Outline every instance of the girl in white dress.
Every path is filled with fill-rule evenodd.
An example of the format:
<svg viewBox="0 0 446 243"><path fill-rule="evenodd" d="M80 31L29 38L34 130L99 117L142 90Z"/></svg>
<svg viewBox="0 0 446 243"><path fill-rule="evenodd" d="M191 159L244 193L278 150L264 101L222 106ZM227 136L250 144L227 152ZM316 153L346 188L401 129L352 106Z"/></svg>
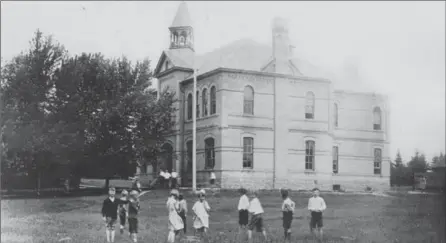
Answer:
<svg viewBox="0 0 446 243"><path fill-rule="evenodd" d="M194 207L193 205L192 210L194 213L193 225L196 233L200 233L201 237L203 236L203 233L206 233L208 228L209 228L209 216L208 212L210 211L210 207L208 203L205 199L205 192L206 191L202 190L198 193L199 200L195 202Z"/></svg>
<svg viewBox="0 0 446 243"><path fill-rule="evenodd" d="M178 190L174 189L171 192L167 202L166 205L169 214L168 219L168 227L169 231L168 236L168 242L170 243L174 243L175 241L175 237L184 227L183 221L178 213L180 208L179 209L179 205L178 198L179 194Z"/></svg>

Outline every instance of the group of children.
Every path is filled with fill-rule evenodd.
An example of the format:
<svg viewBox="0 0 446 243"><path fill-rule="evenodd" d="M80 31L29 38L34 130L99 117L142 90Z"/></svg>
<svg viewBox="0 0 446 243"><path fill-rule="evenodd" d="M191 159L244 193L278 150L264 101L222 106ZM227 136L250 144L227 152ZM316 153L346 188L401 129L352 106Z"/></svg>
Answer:
<svg viewBox="0 0 446 243"><path fill-rule="evenodd" d="M138 190L132 190L129 195L128 191L124 190L121 193L121 198L116 198L115 196L116 192L115 188L111 187L108 192L108 197L104 200L102 208L102 215L103 219L106 224L106 232L107 242L114 242L115 234L115 225L119 215L120 225L120 229L121 235L124 231L126 221L128 221L130 237L133 242L137 242L138 224L138 220L137 216L140 209L139 194Z"/></svg>
<svg viewBox="0 0 446 243"><path fill-rule="evenodd" d="M106 230L107 242L114 242L114 226L119 215L120 223L120 230L122 235L127 218L128 221L130 236L133 242L137 242L138 224L137 216L140 208L138 191L132 190L129 196L127 191L123 190L121 199L115 198L115 189L110 187L108 198L104 200L102 211L103 218L106 223ZM250 200L247 195L247 190L242 188L240 191L241 196L238 203L239 221L239 236L242 231L247 230L248 234L248 240L252 241L252 233L255 228L257 232L261 232L266 240L267 236L263 221L263 217L264 211L259 199L256 191L252 191ZM170 193L166 205L168 213L168 242L173 243L181 231L186 232L187 202L177 189L173 189ZM196 234L202 237L206 234L209 228L209 213L211 209L206 199L204 189L197 192L198 198L192 208L193 216L193 226ZM308 202L308 209L311 214L310 229L313 235L322 240L323 233L322 228L323 226L322 213L326 208L325 200L319 196L319 191L316 187L313 191L313 195ZM290 199L288 190L281 190L281 195L283 200L282 207L283 219L284 239L291 242L291 226L295 207L295 203ZM251 214L251 219L248 218Z"/></svg>
<svg viewBox="0 0 446 243"><path fill-rule="evenodd" d="M247 196L247 192L244 188L240 190L241 195L238 206L239 216L239 221L240 229L239 234L244 230L248 229L248 240L252 241L252 233L255 227L257 232L261 232L265 239L267 241L267 236L263 221L263 215L264 211L261 204L256 191L251 192L251 202ZM322 240L323 233L322 229L323 225L322 218L322 213L326 208L325 201L319 195L319 191L316 187L313 191L313 196L309 199L308 208L311 214L310 229L314 236ZM293 216L295 208L295 204L289 196L288 190L280 190L283 201L281 209L283 214L282 218L283 222L284 236L285 241L291 241L291 225L293 220ZM251 214L251 220L249 220L249 214Z"/></svg>

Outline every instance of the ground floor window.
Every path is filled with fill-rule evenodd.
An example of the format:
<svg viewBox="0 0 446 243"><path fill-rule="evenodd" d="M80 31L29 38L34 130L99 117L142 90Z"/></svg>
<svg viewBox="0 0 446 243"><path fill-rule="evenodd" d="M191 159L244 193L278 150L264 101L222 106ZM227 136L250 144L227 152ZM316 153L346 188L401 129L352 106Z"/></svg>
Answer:
<svg viewBox="0 0 446 243"><path fill-rule="evenodd" d="M315 163L314 165L315 159L315 142L313 141L306 141L306 145L305 160L305 170L314 170L315 168Z"/></svg>
<svg viewBox="0 0 446 243"><path fill-rule="evenodd" d="M253 168L253 138L249 137L245 137L244 139L243 137L243 168Z"/></svg>
<svg viewBox="0 0 446 243"><path fill-rule="evenodd" d="M376 175L380 175L381 173L382 154L382 153L381 149L377 148L375 148L374 151L374 174Z"/></svg>
<svg viewBox="0 0 446 243"><path fill-rule="evenodd" d="M333 146L333 173L337 174L338 172L338 148L337 146Z"/></svg>

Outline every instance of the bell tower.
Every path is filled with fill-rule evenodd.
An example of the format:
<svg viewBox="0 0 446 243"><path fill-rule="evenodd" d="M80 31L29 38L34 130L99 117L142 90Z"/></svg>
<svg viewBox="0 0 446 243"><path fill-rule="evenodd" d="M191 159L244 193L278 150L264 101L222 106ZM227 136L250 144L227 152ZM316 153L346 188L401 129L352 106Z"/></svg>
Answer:
<svg viewBox="0 0 446 243"><path fill-rule="evenodd" d="M186 2L182 1L178 9L172 24L169 28L170 32L170 45L169 49L189 49L194 51L194 36L191 18L190 17Z"/></svg>

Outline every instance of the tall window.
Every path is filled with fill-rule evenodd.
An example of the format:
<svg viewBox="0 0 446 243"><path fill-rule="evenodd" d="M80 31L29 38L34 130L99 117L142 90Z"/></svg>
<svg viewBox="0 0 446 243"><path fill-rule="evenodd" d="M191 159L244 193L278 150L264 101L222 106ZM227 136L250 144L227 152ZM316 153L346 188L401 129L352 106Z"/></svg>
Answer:
<svg viewBox="0 0 446 243"><path fill-rule="evenodd" d="M244 112L242 113L253 115L254 105L254 91L252 87L250 86L245 86L244 91Z"/></svg>
<svg viewBox="0 0 446 243"><path fill-rule="evenodd" d="M187 162L187 169L186 167L187 172L191 172L192 170L192 166L193 148L193 141L191 140L189 140L186 144L187 158L186 164Z"/></svg>
<svg viewBox="0 0 446 243"><path fill-rule="evenodd" d="M373 129L376 130L381 130L381 111L379 107L375 107L373 111Z"/></svg>
<svg viewBox="0 0 446 243"><path fill-rule="evenodd" d="M199 96L199 91L197 91L196 94L196 117L199 118L200 116L200 111Z"/></svg>
<svg viewBox="0 0 446 243"><path fill-rule="evenodd" d="M206 155L205 162L205 168L208 169L214 169L215 163L215 156L214 139L212 138L207 138L205 141L205 157Z"/></svg>
<svg viewBox="0 0 446 243"><path fill-rule="evenodd" d="M305 118L308 119L314 119L314 114L315 98L313 93L311 92L307 92L305 100L306 98L305 114Z"/></svg>
<svg viewBox="0 0 446 243"><path fill-rule="evenodd" d="M207 89L204 89L202 92L202 105L203 113L202 111L203 117L208 115L208 104Z"/></svg>
<svg viewBox="0 0 446 243"><path fill-rule="evenodd" d="M381 149L377 148L375 148L374 151L374 174L376 175L380 175L381 173L382 156L382 152Z"/></svg>
<svg viewBox="0 0 446 243"><path fill-rule="evenodd" d="M214 85L212 88L211 86L210 93L210 113L211 115L216 113L216 89Z"/></svg>
<svg viewBox="0 0 446 243"><path fill-rule="evenodd" d="M243 168L253 168L253 138L249 137L245 137L244 139L243 137Z"/></svg>
<svg viewBox="0 0 446 243"><path fill-rule="evenodd" d="M333 155L333 173L337 174L338 172L338 148L337 146L333 146L332 153L333 153L332 157Z"/></svg>
<svg viewBox="0 0 446 243"><path fill-rule="evenodd" d="M193 99L192 94L189 94L187 98L187 119L192 119L193 105L192 107L193 103Z"/></svg>
<svg viewBox="0 0 446 243"><path fill-rule="evenodd" d="M165 64L165 70L168 70L170 68L169 61L166 61Z"/></svg>
<svg viewBox="0 0 446 243"><path fill-rule="evenodd" d="M333 109L335 110L333 110L334 114L334 126L337 127L338 127L338 106L335 102Z"/></svg>
<svg viewBox="0 0 446 243"><path fill-rule="evenodd" d="M305 164L305 169L308 170L315 170L315 160L314 162L315 156L315 142L313 141L306 141L306 145Z"/></svg>

